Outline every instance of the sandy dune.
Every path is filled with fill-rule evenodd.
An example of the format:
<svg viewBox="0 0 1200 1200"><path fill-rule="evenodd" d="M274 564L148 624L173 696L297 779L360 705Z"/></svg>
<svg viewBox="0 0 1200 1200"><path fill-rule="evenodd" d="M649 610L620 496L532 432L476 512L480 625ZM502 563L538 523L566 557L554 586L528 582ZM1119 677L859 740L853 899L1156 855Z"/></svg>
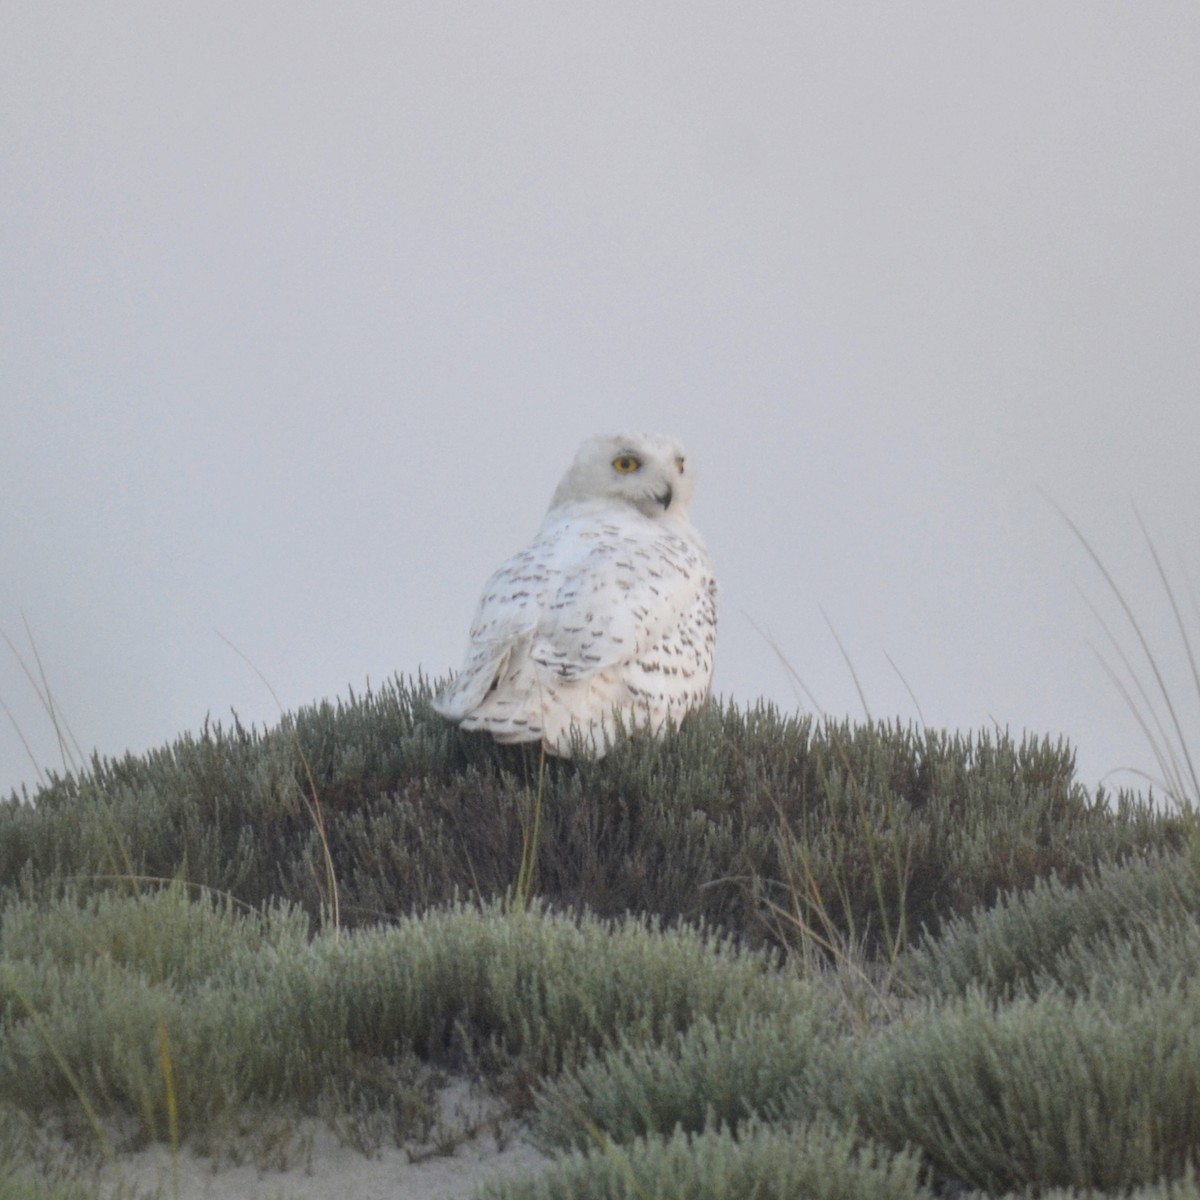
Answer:
<svg viewBox="0 0 1200 1200"><path fill-rule="evenodd" d="M343 1143L323 1120L311 1119L288 1123L289 1135L278 1147L278 1163L264 1162L263 1140L259 1137L257 1153L208 1158L185 1147L174 1164L169 1146L158 1144L137 1153L126 1153L100 1171L101 1194L160 1196L165 1200L456 1200L473 1196L477 1185L488 1176L532 1172L547 1159L529 1143L524 1126L495 1112L495 1104L464 1080L449 1083L438 1096L447 1130L461 1130L451 1151L435 1146L383 1147L369 1156ZM257 1161L232 1161L243 1156Z"/></svg>

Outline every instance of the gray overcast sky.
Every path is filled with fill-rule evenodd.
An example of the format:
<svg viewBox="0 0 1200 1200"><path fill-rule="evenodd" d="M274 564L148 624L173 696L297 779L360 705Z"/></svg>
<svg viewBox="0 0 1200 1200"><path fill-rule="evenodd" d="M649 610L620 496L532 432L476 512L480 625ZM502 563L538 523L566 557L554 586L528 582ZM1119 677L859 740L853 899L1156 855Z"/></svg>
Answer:
<svg viewBox="0 0 1200 1200"><path fill-rule="evenodd" d="M1114 768L1153 766L1137 727L1088 646L1104 638L1087 600L1117 620L1101 579L1037 489L1042 486L1078 520L1127 592L1180 697L1188 686L1166 600L1136 524L1136 504L1183 595L1200 574L1200 7L1193 3L522 3L194 4L11 0L0 8L0 626L20 644L26 614L60 705L87 751L141 751L214 719L275 720L270 694L215 630L255 662L289 709L400 672L456 668L482 580L535 530L559 475L585 434L631 427L678 433L700 473L694 511L723 583L716 686L727 697L808 707L755 625L767 631L828 713L862 715L854 683L820 611L830 614L877 716L917 717L891 656L931 724L967 730L992 723L1070 737L1089 785ZM14 658L0 645L0 693L44 766L55 764L54 736ZM34 776L16 731L0 720L0 791Z"/></svg>

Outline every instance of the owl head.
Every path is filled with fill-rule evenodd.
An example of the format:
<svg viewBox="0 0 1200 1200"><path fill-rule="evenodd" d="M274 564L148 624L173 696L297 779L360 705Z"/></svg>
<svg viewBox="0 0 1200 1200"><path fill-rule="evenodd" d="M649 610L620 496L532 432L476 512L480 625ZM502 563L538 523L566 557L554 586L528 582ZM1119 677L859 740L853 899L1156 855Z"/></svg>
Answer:
<svg viewBox="0 0 1200 1200"><path fill-rule="evenodd" d="M551 510L567 504L599 500L630 505L649 518L686 517L694 485L693 474L684 449L676 438L657 434L632 433L613 435L597 435L585 441L557 487L550 506Z"/></svg>

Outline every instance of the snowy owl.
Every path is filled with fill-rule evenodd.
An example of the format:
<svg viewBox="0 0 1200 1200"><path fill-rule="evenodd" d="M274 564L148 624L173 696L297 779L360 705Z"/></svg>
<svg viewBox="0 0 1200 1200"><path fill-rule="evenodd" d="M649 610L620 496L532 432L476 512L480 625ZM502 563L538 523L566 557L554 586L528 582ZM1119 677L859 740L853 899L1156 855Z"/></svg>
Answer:
<svg viewBox="0 0 1200 1200"><path fill-rule="evenodd" d="M486 584L473 621L464 667L434 702L438 712L469 730L485 730L501 743L541 742L548 753L570 756L574 727L590 753L598 757L608 749L617 728L647 727L655 733L709 700L713 672L717 589L706 548L687 516L694 478L682 446L671 436L624 434L587 439L558 485L545 518L531 544L500 567Z"/></svg>

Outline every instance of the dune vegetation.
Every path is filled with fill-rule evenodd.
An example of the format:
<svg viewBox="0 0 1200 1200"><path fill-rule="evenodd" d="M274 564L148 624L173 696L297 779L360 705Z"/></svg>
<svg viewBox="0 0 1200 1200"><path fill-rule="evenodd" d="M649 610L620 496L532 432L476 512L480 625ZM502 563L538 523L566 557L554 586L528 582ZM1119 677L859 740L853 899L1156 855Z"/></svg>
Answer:
<svg viewBox="0 0 1200 1200"><path fill-rule="evenodd" d="M224 1153L234 1141L276 1145L291 1120L320 1115L366 1153L383 1143L447 1141L431 1098L439 1078L465 1073L481 1081L551 1157L540 1173L481 1185L489 1200L1002 1196L1200 1197L1200 851L1191 815L1130 793L1091 794L1077 781L1068 744L991 732L956 734L894 724L820 721L759 707L712 706L662 742L632 735L600 762L562 762L456 730L431 711L428 681L395 680L370 693L301 710L267 731L212 725L148 756L94 761L0 808L0 1197L85 1195L51 1165L64 1141L97 1159L152 1140Z"/></svg>

